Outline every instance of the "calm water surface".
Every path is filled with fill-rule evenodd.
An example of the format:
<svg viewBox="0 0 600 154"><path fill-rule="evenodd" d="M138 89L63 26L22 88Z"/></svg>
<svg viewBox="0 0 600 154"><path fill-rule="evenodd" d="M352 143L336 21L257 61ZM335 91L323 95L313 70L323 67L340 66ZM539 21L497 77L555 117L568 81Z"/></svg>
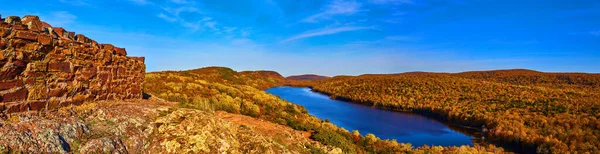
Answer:
<svg viewBox="0 0 600 154"><path fill-rule="evenodd" d="M304 106L310 114L322 119L327 119L333 123L348 130L357 130L363 135L371 133L382 139L395 139L399 142L410 143L414 146L429 145L454 146L467 145L473 145L472 141L472 137L466 135L452 130L446 125L437 121L418 115L382 110L356 104L330 99L325 95L313 92L309 88L287 87L277 87L266 90L266 92L276 95L287 101Z"/></svg>

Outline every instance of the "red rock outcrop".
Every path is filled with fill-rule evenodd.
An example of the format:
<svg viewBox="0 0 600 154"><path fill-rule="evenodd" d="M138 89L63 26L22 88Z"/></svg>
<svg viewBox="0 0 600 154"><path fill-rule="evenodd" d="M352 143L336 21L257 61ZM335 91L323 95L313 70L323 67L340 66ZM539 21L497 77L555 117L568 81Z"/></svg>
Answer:
<svg viewBox="0 0 600 154"><path fill-rule="evenodd" d="M28 16L22 18L15 16L11 16L4 18L0 17L0 114L4 114L32 110L53 109L71 104L78 105L90 101L140 99L142 95L142 85L144 80L145 66L143 57L126 57L126 49L115 47L110 44L99 44L95 41L81 34L76 34L59 27L52 27L49 23L41 22L38 16Z"/></svg>

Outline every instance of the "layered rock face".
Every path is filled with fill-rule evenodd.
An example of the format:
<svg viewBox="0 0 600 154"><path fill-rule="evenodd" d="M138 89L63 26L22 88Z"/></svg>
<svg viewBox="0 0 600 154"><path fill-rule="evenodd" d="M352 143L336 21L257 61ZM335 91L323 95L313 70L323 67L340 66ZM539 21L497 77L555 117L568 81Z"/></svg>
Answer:
<svg viewBox="0 0 600 154"><path fill-rule="evenodd" d="M79 105L87 101L117 100L138 99L142 97L142 85L144 80L145 66L143 57L127 57L125 48L119 48L109 44L99 44L95 41L81 34L77 34L58 27L53 27L47 23L43 22L36 16L26 16L22 18L15 16L11 16L4 18L0 17L0 115L3 114L34 110L54 109L72 104Z"/></svg>

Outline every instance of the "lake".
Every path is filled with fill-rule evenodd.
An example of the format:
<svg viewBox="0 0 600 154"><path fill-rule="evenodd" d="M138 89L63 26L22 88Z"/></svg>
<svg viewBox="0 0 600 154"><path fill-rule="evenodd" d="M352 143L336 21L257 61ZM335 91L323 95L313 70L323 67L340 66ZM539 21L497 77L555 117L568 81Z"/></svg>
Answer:
<svg viewBox="0 0 600 154"><path fill-rule="evenodd" d="M265 91L285 100L305 107L310 114L322 119L327 119L331 122L350 131L357 130L363 135L371 133L382 139L396 139L398 142L409 143L416 147L424 145L459 146L462 145L473 145L473 137L461 133L453 130L449 126L435 120L419 115L384 110L373 108L367 106L331 99L327 96L319 93L313 92L310 88L288 87L274 87Z"/></svg>

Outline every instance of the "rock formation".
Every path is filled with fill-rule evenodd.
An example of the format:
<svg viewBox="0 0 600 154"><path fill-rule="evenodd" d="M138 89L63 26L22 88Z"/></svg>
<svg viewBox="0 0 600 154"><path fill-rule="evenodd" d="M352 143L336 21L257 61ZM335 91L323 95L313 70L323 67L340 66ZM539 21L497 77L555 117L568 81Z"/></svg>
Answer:
<svg viewBox="0 0 600 154"><path fill-rule="evenodd" d="M47 23L40 21L39 17L28 15L22 18L16 16L0 17L0 115L5 114L32 110L53 109L72 104L79 105L87 101L140 99L142 95L142 88L145 70L144 57L128 57L125 49L116 47L110 44L101 44L81 34L76 34L59 27L53 27Z"/></svg>

